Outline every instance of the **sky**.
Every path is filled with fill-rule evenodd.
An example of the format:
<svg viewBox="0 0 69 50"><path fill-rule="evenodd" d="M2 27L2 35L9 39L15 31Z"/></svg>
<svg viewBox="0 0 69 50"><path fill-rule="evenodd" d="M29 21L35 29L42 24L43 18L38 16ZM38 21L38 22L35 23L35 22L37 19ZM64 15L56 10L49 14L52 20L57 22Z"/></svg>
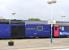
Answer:
<svg viewBox="0 0 69 50"><path fill-rule="evenodd" d="M56 0L57 2L53 4L48 4L48 0L0 0L0 17L8 19L15 19L13 18L18 19L26 20L30 18L38 18L42 20L51 20L64 21L69 21L69 0ZM17 13L14 15L12 15L12 13ZM66 16L67 17L62 17L62 16Z"/></svg>

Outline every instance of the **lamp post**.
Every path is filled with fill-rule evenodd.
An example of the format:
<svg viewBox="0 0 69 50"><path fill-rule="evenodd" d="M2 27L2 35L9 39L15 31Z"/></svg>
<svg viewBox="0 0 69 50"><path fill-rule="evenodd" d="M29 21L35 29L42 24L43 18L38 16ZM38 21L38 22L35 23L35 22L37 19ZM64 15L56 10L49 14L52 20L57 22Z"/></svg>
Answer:
<svg viewBox="0 0 69 50"><path fill-rule="evenodd" d="M9 46L13 46L14 45L14 41L12 41L12 38L8 43ZM11 20L9 18L9 25L11 25ZM16 13L10 13L14 16Z"/></svg>
<svg viewBox="0 0 69 50"><path fill-rule="evenodd" d="M11 13L13 17L14 17L16 13Z"/></svg>
<svg viewBox="0 0 69 50"><path fill-rule="evenodd" d="M52 24L51 27L51 45L53 41L52 33L52 28L54 23L55 25L56 21L55 22L52 16L51 19L50 24ZM48 0L48 4L50 5L56 3L56 0Z"/></svg>
<svg viewBox="0 0 69 50"><path fill-rule="evenodd" d="M62 17L62 20L63 22L66 16L60 16Z"/></svg>

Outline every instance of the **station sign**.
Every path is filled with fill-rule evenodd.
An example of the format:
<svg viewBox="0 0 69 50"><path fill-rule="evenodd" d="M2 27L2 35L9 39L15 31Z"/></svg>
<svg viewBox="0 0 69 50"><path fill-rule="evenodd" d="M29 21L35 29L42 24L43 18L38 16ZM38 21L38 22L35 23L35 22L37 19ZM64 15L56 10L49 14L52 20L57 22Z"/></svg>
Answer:
<svg viewBox="0 0 69 50"><path fill-rule="evenodd" d="M56 21L54 20L50 20L49 19L48 24L56 24Z"/></svg>

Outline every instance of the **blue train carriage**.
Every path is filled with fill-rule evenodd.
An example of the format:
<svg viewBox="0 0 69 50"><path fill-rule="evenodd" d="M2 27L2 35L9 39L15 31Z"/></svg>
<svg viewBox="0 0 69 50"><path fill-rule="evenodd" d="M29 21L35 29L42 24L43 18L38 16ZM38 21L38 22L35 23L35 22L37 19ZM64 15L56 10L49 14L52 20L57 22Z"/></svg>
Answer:
<svg viewBox="0 0 69 50"><path fill-rule="evenodd" d="M11 32L9 22L9 20L1 19L0 20L0 39L4 39L11 38L11 33L10 35Z"/></svg>
<svg viewBox="0 0 69 50"><path fill-rule="evenodd" d="M69 22L62 21L58 21L57 24L58 24L60 29L58 30L60 30L59 35L60 38L64 38L69 37Z"/></svg>
<svg viewBox="0 0 69 50"><path fill-rule="evenodd" d="M25 37L25 22L21 20L11 20L11 38L16 39L21 39Z"/></svg>
<svg viewBox="0 0 69 50"><path fill-rule="evenodd" d="M37 37L42 38L47 37L47 38L51 37L51 24L47 24L49 23L46 21L25 21L25 29L26 27L25 32L25 37L32 38L39 38Z"/></svg>

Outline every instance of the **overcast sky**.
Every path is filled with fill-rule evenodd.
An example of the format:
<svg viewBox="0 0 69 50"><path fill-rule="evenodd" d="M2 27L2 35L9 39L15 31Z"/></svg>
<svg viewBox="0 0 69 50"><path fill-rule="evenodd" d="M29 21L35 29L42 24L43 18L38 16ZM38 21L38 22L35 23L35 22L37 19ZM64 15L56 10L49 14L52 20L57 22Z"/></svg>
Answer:
<svg viewBox="0 0 69 50"><path fill-rule="evenodd" d="M63 20L68 21L69 19L69 0L57 0L57 3L50 5L46 2L49 0L0 0L0 16L3 16L5 18L12 18L21 19L25 19L25 20L29 18L39 18L43 20L50 20L52 16L52 19L59 20ZM12 12L16 13L15 16L15 17L10 13L14 13ZM65 17L60 17L62 16L67 16Z"/></svg>

